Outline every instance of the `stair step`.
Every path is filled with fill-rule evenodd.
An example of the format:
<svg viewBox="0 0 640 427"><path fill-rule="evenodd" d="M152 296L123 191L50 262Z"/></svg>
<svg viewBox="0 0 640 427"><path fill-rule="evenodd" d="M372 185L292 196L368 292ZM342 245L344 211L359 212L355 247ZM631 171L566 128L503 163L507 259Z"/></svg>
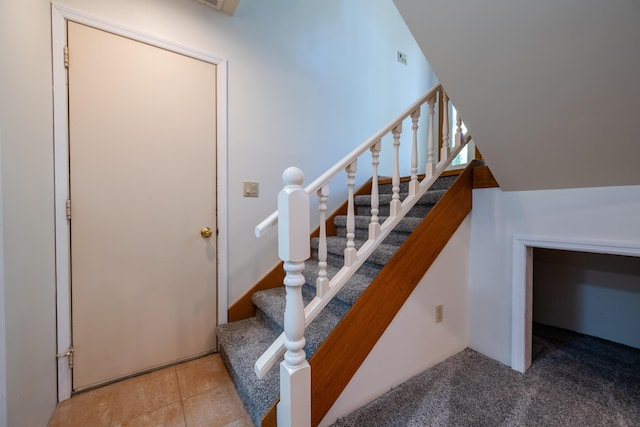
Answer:
<svg viewBox="0 0 640 427"><path fill-rule="evenodd" d="M280 287L256 292L252 296L252 302L256 309L256 316L270 325L273 329L279 333L283 332L284 325L285 291L284 285ZM304 306L306 306L313 298L310 292L302 292Z"/></svg>
<svg viewBox="0 0 640 427"><path fill-rule="evenodd" d="M415 217L405 217L400 222L388 236L383 243L399 246L404 242L415 228L422 222L423 218ZM368 229L371 218L371 216L355 215L355 239L362 240L367 240L369 231ZM335 216L334 223L336 227L336 235L340 237L346 237L346 227L347 217L343 215ZM380 225L389 217L379 217Z"/></svg>
<svg viewBox="0 0 640 427"><path fill-rule="evenodd" d="M424 217L431 207L433 207L444 194L447 190L429 190L421 197L407 214L408 217ZM371 195L357 195L354 200L357 215L371 215ZM392 194L379 194L379 216L389 216L390 212L390 205L392 198ZM402 202L408 195L408 193L403 193L399 195Z"/></svg>
<svg viewBox="0 0 640 427"><path fill-rule="evenodd" d="M312 323L309 324L305 332L305 337L306 341L305 350L308 359L311 357L345 314L350 307L335 301L331 301ZM253 295L252 300L257 310L257 317L264 319L266 324L275 325L275 329L281 333L284 328L285 288L283 287L276 288L257 292ZM315 296L315 291L307 286L303 286L303 300L305 305L309 303Z"/></svg>
<svg viewBox="0 0 640 427"><path fill-rule="evenodd" d="M417 217L405 217L397 224L393 231L394 232L405 232L410 233L422 222L423 218ZM366 230L368 234L369 225L372 217L363 215L354 215L356 229ZM346 229L347 215L339 215L334 218L334 225L339 229L341 228ZM379 216L379 223L382 224L389 217L385 216Z"/></svg>
<svg viewBox="0 0 640 427"><path fill-rule="evenodd" d="M347 241L346 237L335 236L327 237L327 262L338 267L342 267L343 263L344 250L346 246ZM373 252L366 262L368 263L377 265L381 267L385 265L397 250L399 246L390 244L382 243ZM311 247L313 251L314 259L317 259L317 252L319 241L318 237L311 239ZM357 250L365 243L365 240L355 240L354 243Z"/></svg>
<svg viewBox="0 0 640 427"><path fill-rule="evenodd" d="M263 379L259 379L254 372L253 367L255 362L279 335L265 323L255 317L247 319L220 325L216 329L219 342L220 353L239 394L254 422L259 427L262 417L273 404L279 396L279 363L275 364L268 372Z"/></svg>
<svg viewBox="0 0 640 427"><path fill-rule="evenodd" d="M368 286L372 282L373 278L369 276L356 272L336 295L334 299L339 301L351 307ZM308 260L306 264L304 275L309 286L315 288L318 271L317 260ZM327 265L327 275L330 280L339 271L338 267Z"/></svg>
<svg viewBox="0 0 640 427"><path fill-rule="evenodd" d="M453 176L440 177L434 182L430 188L430 190L437 190L448 189L453 183L457 179L458 175L451 175ZM392 184L379 184L379 193L392 193ZM400 184L400 193L407 193L409 188L409 181L401 181Z"/></svg>
<svg viewBox="0 0 640 427"><path fill-rule="evenodd" d="M305 262L305 269L303 272L306 282L310 286L315 287L317 276L318 278L318 263L317 259L310 259ZM327 275L330 280L341 268L336 266L331 265L327 265Z"/></svg>

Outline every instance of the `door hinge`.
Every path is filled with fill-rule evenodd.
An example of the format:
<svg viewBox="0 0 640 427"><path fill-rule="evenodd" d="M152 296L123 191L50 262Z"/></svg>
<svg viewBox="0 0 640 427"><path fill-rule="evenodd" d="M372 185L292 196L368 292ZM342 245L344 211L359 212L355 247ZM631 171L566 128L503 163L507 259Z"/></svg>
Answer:
<svg viewBox="0 0 640 427"><path fill-rule="evenodd" d="M56 354L56 358L68 358L68 364L70 369L73 369L73 358L74 348L70 347L64 352Z"/></svg>
<svg viewBox="0 0 640 427"><path fill-rule="evenodd" d="M68 220L71 220L71 201L72 200L68 199L66 201L66 216Z"/></svg>
<svg viewBox="0 0 640 427"><path fill-rule="evenodd" d="M68 68L69 66L69 47L67 46L65 46L63 50L64 54L64 64L65 68Z"/></svg>

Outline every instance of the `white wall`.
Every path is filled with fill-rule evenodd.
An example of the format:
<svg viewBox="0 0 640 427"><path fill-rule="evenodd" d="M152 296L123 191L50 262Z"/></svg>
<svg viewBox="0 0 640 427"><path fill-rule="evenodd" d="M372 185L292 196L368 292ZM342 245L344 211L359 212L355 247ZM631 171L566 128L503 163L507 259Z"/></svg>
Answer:
<svg viewBox="0 0 640 427"><path fill-rule="evenodd" d="M234 17L223 15L190 0L62 0L58 3L127 27L228 59L228 186L229 245L226 249L229 260L229 302L234 301L277 262L274 232L257 241L252 228L275 209L277 193L281 187L280 174L290 164L303 168L309 182L333 162L362 142L434 84L427 63L391 0L368 0L307 2L242 0ZM0 116L2 152L7 346L7 382L9 425L44 426L56 402L55 347L55 269L54 258L51 42L50 3L42 0L4 1L0 1L0 56L3 60L0 81ZM260 181L261 198L241 198L242 180ZM396 61L397 49L409 55L408 67ZM360 165L359 183L366 179L366 164Z"/></svg>
<svg viewBox="0 0 640 427"><path fill-rule="evenodd" d="M54 260L52 126L52 97L50 19L49 4L45 1L26 1L0 1L0 56L3 65L0 74L0 136L2 156L2 178L4 242L5 319L7 350L7 400L8 426L44 426L56 403L55 265Z"/></svg>
<svg viewBox="0 0 640 427"><path fill-rule="evenodd" d="M633 0L495 1L458 0L454 2L447 0L394 0L440 80L456 105L497 180L505 190L519 190L629 185L640 185L640 180L635 159L640 158L640 144L635 143L637 114L640 109L640 86L637 81L640 70L640 27L636 24L640 11L640 3Z"/></svg>
<svg viewBox="0 0 640 427"><path fill-rule="evenodd" d="M469 261L469 347L508 365L511 365L512 252L514 235L572 241L617 242L640 242L640 186L606 187L578 189L505 192L498 188L473 191L473 208L471 216L471 237Z"/></svg>
<svg viewBox="0 0 640 427"><path fill-rule="evenodd" d="M325 426L332 424L338 418L347 415L428 368L467 347L468 339L468 262L471 216L464 220L429 270L424 276L333 406L319 425ZM443 303L443 322L435 324L435 306Z"/></svg>
<svg viewBox="0 0 640 427"><path fill-rule="evenodd" d="M640 257L556 250L535 248L533 260L533 321L559 327L635 347L640 349Z"/></svg>

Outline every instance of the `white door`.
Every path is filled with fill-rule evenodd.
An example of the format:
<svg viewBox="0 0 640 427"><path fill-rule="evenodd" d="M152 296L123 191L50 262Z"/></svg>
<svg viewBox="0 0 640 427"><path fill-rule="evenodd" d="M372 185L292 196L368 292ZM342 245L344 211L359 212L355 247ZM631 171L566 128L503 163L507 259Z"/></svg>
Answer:
<svg viewBox="0 0 640 427"><path fill-rule="evenodd" d="M209 352L215 349L216 303L216 128L216 70L215 65L76 23L68 22L69 67L69 133L71 222L72 335L74 349L73 388L78 390ZM204 238L200 230L206 227L212 229L212 236Z"/></svg>

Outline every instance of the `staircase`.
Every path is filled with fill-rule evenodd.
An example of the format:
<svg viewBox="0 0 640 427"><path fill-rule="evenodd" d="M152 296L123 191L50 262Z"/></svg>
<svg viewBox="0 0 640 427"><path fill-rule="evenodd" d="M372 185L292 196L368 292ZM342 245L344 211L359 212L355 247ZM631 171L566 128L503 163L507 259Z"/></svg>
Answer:
<svg viewBox="0 0 640 427"><path fill-rule="evenodd" d="M254 293L252 299L256 309L256 316L247 319L218 326L217 332L220 351L243 402L257 426L263 425L263 419L271 410L279 395L279 367L275 364L261 380L254 373L254 363L284 330L285 288L281 287ZM305 351L308 358L312 356L377 275L384 270L386 264L440 199L455 180L456 176L439 177L367 260L348 281L315 320L309 324L305 332L306 343ZM336 235L327 238L327 274L331 279L344 264L343 256L346 240L347 216L337 216L334 220ZM358 249L367 239L369 225L371 221L371 195L355 196L355 244ZM306 306L316 295L315 285L318 274L317 252L319 239L315 238L311 240L312 256L305 264L305 284L302 288L303 299ZM381 181L379 187L379 209L380 223L389 215L392 195L392 186L390 182ZM400 182L400 197L403 201L408 195L408 182Z"/></svg>

